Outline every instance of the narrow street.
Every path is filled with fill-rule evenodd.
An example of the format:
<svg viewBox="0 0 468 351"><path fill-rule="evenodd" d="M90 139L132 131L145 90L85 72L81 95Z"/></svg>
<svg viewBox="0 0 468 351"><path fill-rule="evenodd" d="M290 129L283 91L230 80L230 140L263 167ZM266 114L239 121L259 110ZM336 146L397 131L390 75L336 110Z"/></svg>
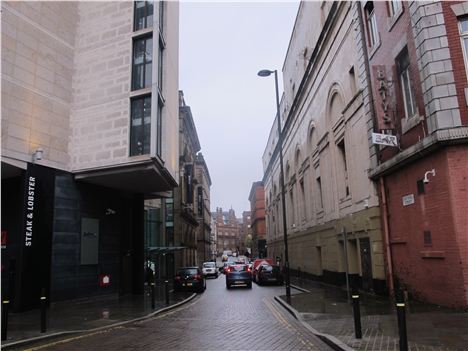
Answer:
<svg viewBox="0 0 468 351"><path fill-rule="evenodd" d="M72 337L61 341L50 342L27 350L101 350L210 350L330 350L327 346L299 323L274 301L273 296L284 293L284 287L253 285L252 290L242 287L226 290L224 274L216 279L208 279L206 291L188 304L160 316L137 323L133 323L97 333Z"/></svg>

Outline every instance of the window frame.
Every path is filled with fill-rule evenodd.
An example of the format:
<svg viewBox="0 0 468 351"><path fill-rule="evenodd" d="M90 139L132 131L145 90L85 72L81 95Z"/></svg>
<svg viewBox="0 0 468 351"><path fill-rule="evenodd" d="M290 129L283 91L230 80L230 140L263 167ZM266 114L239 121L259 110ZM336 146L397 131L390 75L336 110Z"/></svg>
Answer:
<svg viewBox="0 0 468 351"><path fill-rule="evenodd" d="M152 87L152 83L153 60L153 56L154 40L152 33L148 35L140 36L133 38L132 47L132 71L131 90L135 91ZM135 51L136 43L141 41L145 41L145 52L143 62L139 64L135 64ZM143 66L143 72L142 74L143 78L143 86L136 86L135 82L136 72L136 67ZM148 54L146 50L147 42L151 38L151 60L147 61ZM150 80L149 85L146 81L146 76L147 64L151 64Z"/></svg>
<svg viewBox="0 0 468 351"><path fill-rule="evenodd" d="M408 48L406 46L398 55L396 58L397 75L400 87L403 100L405 115L405 119L409 119L416 116L418 113L418 109L415 95L413 94L411 74L411 66L409 56ZM405 52L407 57L407 63L403 68L401 64L403 56L405 56ZM411 103L412 110L410 112L409 109L408 102ZM404 83L406 82L408 86ZM409 93L409 96L406 95Z"/></svg>
<svg viewBox="0 0 468 351"><path fill-rule="evenodd" d="M461 43L464 60L465 70L467 81L468 79L468 43L466 46L465 44L465 40L468 41L468 27L466 31L463 31L462 22L466 22L468 25L468 15L466 15L458 18L458 24L460 39L460 43Z"/></svg>
<svg viewBox="0 0 468 351"><path fill-rule="evenodd" d="M135 1L134 6L134 14L133 23L134 21L133 31L138 31L146 29L154 26L154 1ZM137 8L137 4L143 2L145 3L144 8L144 16L141 18L145 21L144 22L143 26L141 28L137 28L138 23L137 18L137 13L138 15ZM150 15L148 12L149 3L152 3L152 12ZM150 16L152 17L152 21L151 25L148 25L148 17Z"/></svg>
<svg viewBox="0 0 468 351"><path fill-rule="evenodd" d="M131 98L130 103L130 131L129 136L130 140L129 145L129 156L132 157L136 156L147 155L151 153L151 117L152 99L151 94L146 94L137 96ZM135 119L133 113L133 104L141 99L143 104L142 116L138 119L141 119L141 133L143 136L143 141L142 148L141 152L134 152L136 148L136 141L134 142L135 135L134 132L133 120ZM145 135L145 118L144 109L145 99L149 99L150 104L149 111L149 117L149 121L150 121L148 126L149 134L147 142L144 137ZM147 145L148 152L145 152L145 145Z"/></svg>
<svg viewBox="0 0 468 351"><path fill-rule="evenodd" d="M369 46L371 49L377 47L380 41L377 22L375 13L375 9L374 2L372 1L368 1L364 7L366 18L366 24L368 35L368 42ZM369 4L372 3L372 11L369 11Z"/></svg>
<svg viewBox="0 0 468 351"><path fill-rule="evenodd" d="M397 16L402 12L403 8L403 2L400 0L391 0L387 2L388 4L389 13L392 18ZM397 6L393 6L397 4L400 4Z"/></svg>

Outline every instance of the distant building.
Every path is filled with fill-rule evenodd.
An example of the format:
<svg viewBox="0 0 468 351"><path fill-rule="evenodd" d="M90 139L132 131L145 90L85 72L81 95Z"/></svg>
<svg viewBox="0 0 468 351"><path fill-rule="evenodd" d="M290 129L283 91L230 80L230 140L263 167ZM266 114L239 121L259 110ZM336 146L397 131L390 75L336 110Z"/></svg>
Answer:
<svg viewBox="0 0 468 351"><path fill-rule="evenodd" d="M215 220L216 226L217 240L217 244L218 254L222 254L222 252L226 250L230 250L233 252L237 252L239 246L239 242L240 226L235 214L235 211L232 209L223 212L222 208L216 208L216 212L212 213L212 215Z"/></svg>
<svg viewBox="0 0 468 351"><path fill-rule="evenodd" d="M211 180L207 165L202 154L198 153L196 156L194 165L195 169L195 185L194 189L196 196L196 217L199 224L196 230L197 244L197 253L198 257L197 264L200 265L204 262L212 259L211 248L212 243L211 240L211 230L210 194Z"/></svg>
<svg viewBox="0 0 468 351"><path fill-rule="evenodd" d="M250 237L252 236L251 223L251 212L249 211L243 211L242 216L243 217L239 219L239 224L240 228L239 233L239 253L242 254L246 253L247 249L246 248L246 240L248 236Z"/></svg>
<svg viewBox="0 0 468 351"><path fill-rule="evenodd" d="M259 258L267 257L268 254L266 240L265 208L265 200L263 183L260 181L252 184L251 190L249 195L249 199L251 206L251 227L253 247L252 254L255 257L261 257Z"/></svg>
<svg viewBox="0 0 468 351"><path fill-rule="evenodd" d="M182 249L175 254L175 264L176 268L183 266L192 266L197 265L197 230L200 224L197 215L196 186L196 173L195 169L196 155L201 149L196 129L190 107L186 104L182 90L179 93L179 123L180 127L179 146L179 175L180 173L179 187L175 188L173 192L173 198L165 201L167 206L174 206L174 214L172 222L173 229L173 234L175 246Z"/></svg>

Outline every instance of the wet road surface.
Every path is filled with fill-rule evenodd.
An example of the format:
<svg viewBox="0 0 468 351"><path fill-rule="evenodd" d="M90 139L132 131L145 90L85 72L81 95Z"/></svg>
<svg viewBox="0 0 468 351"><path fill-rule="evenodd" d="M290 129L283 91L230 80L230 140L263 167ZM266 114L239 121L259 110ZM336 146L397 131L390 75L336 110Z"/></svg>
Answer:
<svg viewBox="0 0 468 351"><path fill-rule="evenodd" d="M252 290L241 286L226 290L224 274L217 279L207 279L207 290L185 305L153 318L85 335L76 336L28 349L30 350L90 351L95 350L103 351L140 350L329 350L331 349L300 324L273 299L274 296L284 294L284 287L253 285Z"/></svg>

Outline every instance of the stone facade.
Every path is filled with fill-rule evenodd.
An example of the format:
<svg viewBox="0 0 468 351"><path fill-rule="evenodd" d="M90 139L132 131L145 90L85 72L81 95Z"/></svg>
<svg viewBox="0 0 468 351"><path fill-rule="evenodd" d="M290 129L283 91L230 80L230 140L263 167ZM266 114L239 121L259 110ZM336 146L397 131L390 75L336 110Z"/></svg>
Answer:
<svg viewBox="0 0 468 351"><path fill-rule="evenodd" d="M201 149L200 144L190 108L185 102L183 92L179 92L180 114L179 112L180 124L179 151L180 152L179 161L180 174L179 187L175 188L173 193L174 205L174 239L176 246L185 247L181 252L176 253L175 267L193 266L197 265L198 256L197 253L198 248L197 237L197 232L200 225L197 215L197 182L195 162L196 162L196 155Z"/></svg>
<svg viewBox="0 0 468 351"><path fill-rule="evenodd" d="M352 282L367 290L386 294L385 272L377 188L367 176L371 165L372 151L369 147L369 120L365 112L369 93L366 86L364 67L359 64L359 38L355 35L357 23L353 19L354 3L333 2L301 2L298 14L283 68L284 92L281 105L286 201L290 273L303 275L344 286L348 270ZM277 130L273 126L263 159L265 169L263 181L265 188L268 256L278 259L284 264L283 247L284 239L277 139Z"/></svg>
<svg viewBox="0 0 468 351"><path fill-rule="evenodd" d="M28 210L24 201L18 201L7 210L2 196L2 231L7 232L12 244L1 250L5 269L16 281L2 280L2 286L14 299L13 308L19 310L33 308L38 304L39 289L45 289L52 301L113 293L144 293L145 199L163 197L177 185L179 120L178 115L178 2L172 2L51 2L44 1L28 2L3 1L2 9L2 187L10 185L9 196L24 200L30 197L38 201L36 208ZM131 84L136 67L132 59L136 41L142 37L155 39L152 51L143 53L146 61L152 60L152 68L146 70L146 88L134 89ZM138 138L138 132L145 136L148 147L137 155L131 153L130 143ZM141 116L135 116L131 106L138 97L151 100L151 110L142 108ZM136 7L142 4L151 8L145 14L144 29L136 29ZM111 285L99 286L100 274L109 274Z"/></svg>
<svg viewBox="0 0 468 351"><path fill-rule="evenodd" d="M211 222L210 199L210 195L211 179L207 165L202 154L198 153L195 159L195 174L196 184L195 188L196 200L196 215L199 225L196 230L197 242L198 265L201 266L203 262L205 262L215 258L212 254L211 245Z"/></svg>

